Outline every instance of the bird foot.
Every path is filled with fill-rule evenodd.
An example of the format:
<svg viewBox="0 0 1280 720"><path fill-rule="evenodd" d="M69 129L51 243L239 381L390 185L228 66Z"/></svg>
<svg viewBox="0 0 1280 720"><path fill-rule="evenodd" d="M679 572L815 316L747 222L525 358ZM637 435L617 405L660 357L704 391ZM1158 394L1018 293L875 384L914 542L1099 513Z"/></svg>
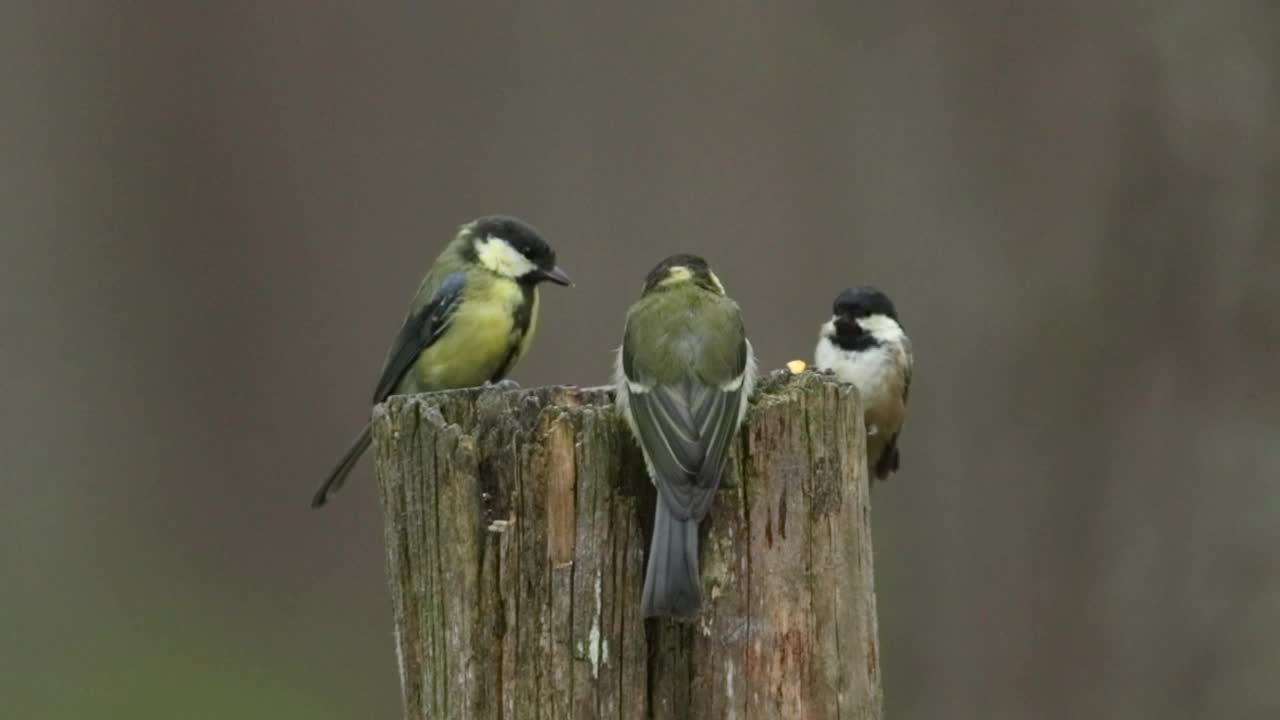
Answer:
<svg viewBox="0 0 1280 720"><path fill-rule="evenodd" d="M510 379L504 379L495 383L486 381L485 386L494 388L500 391L507 391L520 389L519 383Z"/></svg>

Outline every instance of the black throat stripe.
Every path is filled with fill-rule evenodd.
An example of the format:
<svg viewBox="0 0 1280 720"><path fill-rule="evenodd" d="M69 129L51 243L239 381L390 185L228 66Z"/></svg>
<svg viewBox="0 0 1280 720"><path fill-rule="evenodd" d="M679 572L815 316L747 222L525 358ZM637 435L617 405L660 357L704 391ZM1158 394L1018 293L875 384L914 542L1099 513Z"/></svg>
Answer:
<svg viewBox="0 0 1280 720"><path fill-rule="evenodd" d="M838 318L835 322L835 333L830 336L833 344L845 351L856 352L869 350L880 345L879 341L872 335L859 326L856 321L848 321Z"/></svg>

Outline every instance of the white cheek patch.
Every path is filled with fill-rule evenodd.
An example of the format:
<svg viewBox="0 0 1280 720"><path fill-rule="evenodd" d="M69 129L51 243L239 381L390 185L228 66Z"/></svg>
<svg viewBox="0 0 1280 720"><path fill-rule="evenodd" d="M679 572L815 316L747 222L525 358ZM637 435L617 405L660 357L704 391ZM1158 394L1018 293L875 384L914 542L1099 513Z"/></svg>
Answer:
<svg viewBox="0 0 1280 720"><path fill-rule="evenodd" d="M883 314L875 314L867 317L858 319L857 322L862 329L877 339L883 342L895 342L901 340L904 336L901 326L893 319Z"/></svg>
<svg viewBox="0 0 1280 720"><path fill-rule="evenodd" d="M496 236L490 236L476 243L477 258L482 266L498 274L517 279L538 269L528 258L512 247L506 240Z"/></svg>
<svg viewBox="0 0 1280 720"><path fill-rule="evenodd" d="M717 276L713 272L709 272L708 274L714 285L718 290L721 295L726 294L725 289L723 285Z"/></svg>

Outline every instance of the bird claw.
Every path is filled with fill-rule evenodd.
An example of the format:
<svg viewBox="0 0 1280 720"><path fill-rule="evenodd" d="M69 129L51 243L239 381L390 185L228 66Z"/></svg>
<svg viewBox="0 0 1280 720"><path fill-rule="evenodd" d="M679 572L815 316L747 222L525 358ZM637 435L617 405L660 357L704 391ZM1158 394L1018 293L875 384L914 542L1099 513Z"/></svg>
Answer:
<svg viewBox="0 0 1280 720"><path fill-rule="evenodd" d="M503 379L496 383L488 382L484 383L486 387L491 387L500 391L507 391L520 389L519 383L510 379Z"/></svg>

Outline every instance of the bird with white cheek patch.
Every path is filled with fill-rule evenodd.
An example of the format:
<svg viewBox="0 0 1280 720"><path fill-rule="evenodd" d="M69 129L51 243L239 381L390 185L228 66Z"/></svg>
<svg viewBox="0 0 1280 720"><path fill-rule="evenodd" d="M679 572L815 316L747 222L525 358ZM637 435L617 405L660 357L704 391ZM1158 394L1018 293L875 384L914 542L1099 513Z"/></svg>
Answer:
<svg viewBox="0 0 1280 720"><path fill-rule="evenodd" d="M513 217L492 214L463 225L423 278L401 327L390 348L371 400L376 405L395 395L461 388L501 382L530 347L536 328L539 303L538 286L545 282L570 286L569 278L556 263L556 254L533 226ZM324 506L339 489L371 442L371 423L367 423L312 498L313 507Z"/></svg>
<svg viewBox="0 0 1280 720"><path fill-rule="evenodd" d="M864 409L868 466L875 480L885 480L900 467L898 440L905 418L913 365L911 343L900 324L893 303L881 290L865 286L847 289L838 295L833 304L833 316L821 328L815 354L815 366L818 370L834 373L839 380L857 387Z"/></svg>

